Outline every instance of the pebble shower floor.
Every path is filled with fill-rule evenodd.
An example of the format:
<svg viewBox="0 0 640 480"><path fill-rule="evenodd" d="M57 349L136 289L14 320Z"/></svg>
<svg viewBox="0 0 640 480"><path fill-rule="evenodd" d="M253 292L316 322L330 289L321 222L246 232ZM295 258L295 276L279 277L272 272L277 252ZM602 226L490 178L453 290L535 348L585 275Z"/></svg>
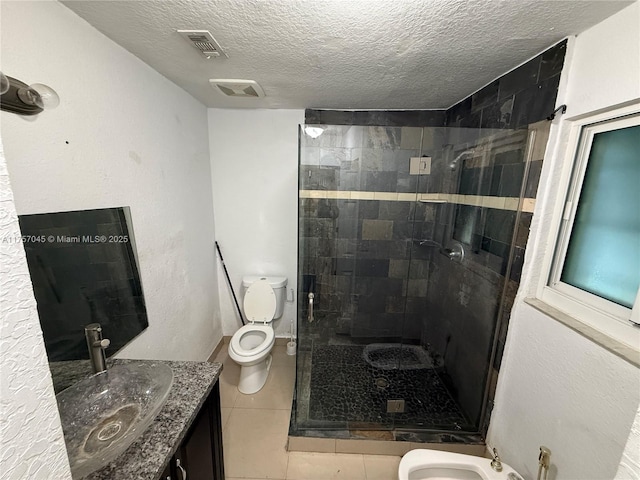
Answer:
<svg viewBox="0 0 640 480"><path fill-rule="evenodd" d="M309 404L309 422L347 422L350 428L366 428L372 424L398 427L404 425L409 425L422 428L449 429L454 425L461 429L469 425L469 421L451 396L434 368L430 367L415 369L400 369L376 368L365 361L364 346L321 345L313 346ZM405 409L404 413L387 413L387 400L405 399Z"/></svg>

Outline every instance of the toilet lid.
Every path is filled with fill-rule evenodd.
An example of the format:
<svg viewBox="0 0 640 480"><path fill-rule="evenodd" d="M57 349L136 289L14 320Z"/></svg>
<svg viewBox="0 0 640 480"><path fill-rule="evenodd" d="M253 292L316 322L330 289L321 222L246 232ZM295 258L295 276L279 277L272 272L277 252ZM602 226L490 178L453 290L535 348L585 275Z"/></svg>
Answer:
<svg viewBox="0 0 640 480"><path fill-rule="evenodd" d="M256 322L263 322L267 323L273 320L276 310L276 297L273 289L267 280L261 279L251 284L245 293L243 304L246 317L249 321Z"/></svg>

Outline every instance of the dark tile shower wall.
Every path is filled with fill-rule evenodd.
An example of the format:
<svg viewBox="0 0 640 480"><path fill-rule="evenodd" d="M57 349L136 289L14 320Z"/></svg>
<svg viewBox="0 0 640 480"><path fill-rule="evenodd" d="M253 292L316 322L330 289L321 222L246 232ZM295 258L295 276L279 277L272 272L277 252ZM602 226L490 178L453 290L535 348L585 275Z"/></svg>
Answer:
<svg viewBox="0 0 640 480"><path fill-rule="evenodd" d="M316 139L304 137L304 143L301 147L300 188L311 190L325 190L387 192L409 193L442 191L441 181L442 177L437 165L429 177L421 177L409 174L410 158L423 155L434 156L440 152L445 139L444 129L426 129L411 127L383 127L331 126L323 126L324 132Z"/></svg>
<svg viewBox="0 0 640 480"><path fill-rule="evenodd" d="M313 326L311 335L327 340L338 333L353 339L412 339L416 342L420 337L420 313L424 308L428 275L427 257L408 262L413 238L433 238L436 210L433 205L404 201L319 199L303 198L300 203L300 264L308 279L300 278L301 298L306 298L309 288L309 275L315 283L315 313L320 326ZM437 174L428 179L409 174L410 158L419 156L421 143L428 154L437 155L444 138L444 132L432 131L425 139L421 128L365 127L343 127L327 126L325 132L318 139L305 138L301 148L303 161L300 167L300 188L304 190L324 190L413 193L439 188Z"/></svg>
<svg viewBox="0 0 640 480"><path fill-rule="evenodd" d="M433 355L442 360L445 370L451 380L450 387L453 394L474 424L480 418L484 384L487 376L497 312L502 292L516 215L513 210L452 203L438 205L440 212L433 234L435 238L462 242L467 253L462 264L453 262L435 248L430 258L426 308L422 318L422 342ZM454 168L449 167L445 193L469 196L475 198L512 197L517 203L520 187L514 195L491 195L491 190L497 181L496 193L504 189L502 176L492 174L506 165L524 164L524 152L527 139L526 132L507 130L472 131L451 129L449 138L466 140L461 145L449 141L448 164L455 164ZM458 162L451 162L451 158L457 158ZM461 156L461 151L470 153Z"/></svg>
<svg viewBox="0 0 640 480"><path fill-rule="evenodd" d="M89 358L84 333L84 325L97 322L102 325L104 337L112 340L107 355L115 353L148 326L145 304L132 242L132 238L123 208L103 209L19 216L21 231L25 239L25 250L49 361L75 360Z"/></svg>
<svg viewBox="0 0 640 480"><path fill-rule="evenodd" d="M423 324L422 343L428 346L428 350L442 359L444 367L451 380L451 389L453 395L474 424L479 417L497 310L503 282L500 275L478 265L460 264L452 262L442 255L433 255L426 310L422 318Z"/></svg>
<svg viewBox="0 0 640 480"><path fill-rule="evenodd" d="M362 339L365 343L382 339L415 341L417 337L442 364L450 381L448 387L473 423L480 418L485 378L491 367L495 376L501 360L510 312L520 279L531 213L461 204L422 204L368 200L303 199L300 203L300 273L313 272L318 285L317 325L310 334L315 340L336 341L336 334ZM554 109L566 47L565 40L450 108L443 116L429 111L427 120L416 112L386 112L352 112L306 111L306 124L372 125L386 118L389 125L446 126L422 129L422 152L413 141L408 149L407 139L418 137L410 128L370 128L359 137L359 126L343 136L330 125L315 145L303 145L300 189L361 191L441 193L518 199L525 170L525 149L528 131L537 131L524 196L535 199L548 133L548 122L544 120ZM419 247L415 239L433 239L442 244L451 238L465 242L468 256L463 265L452 262L436 248ZM408 157L428 154L433 157L431 176L408 176ZM489 363L498 315L502 315L493 367ZM454 176L448 164L469 148L475 151L461 158ZM305 283L301 277L301 298L306 298ZM500 134L504 129L513 130L504 139ZM420 219L413 228L412 214ZM511 253L514 228L517 238ZM300 318L307 314L303 303ZM512 264L506 279L509 257ZM507 293L501 306L503 288Z"/></svg>
<svg viewBox="0 0 640 480"><path fill-rule="evenodd" d="M305 109L305 124L343 125L379 126L382 125L393 127L427 127L432 126L437 127L443 125L445 120L445 110L406 110L384 111L348 111Z"/></svg>
<svg viewBox="0 0 640 480"><path fill-rule="evenodd" d="M456 205L453 237L460 236L458 222L465 218L476 221L468 245L474 253L465 265L453 265L441 256L433 256L428 294L428 310L433 318L446 319L439 323L425 316L423 327L423 341L442 356L461 405L472 418L479 418L482 401L482 384L487 373L486 359L491 351L495 323L498 313L502 316L493 368L497 376L507 332L508 320L520 279L532 213L521 212L516 226L516 211ZM463 151L483 138L495 134L496 129L525 129L536 131L524 196L535 199L548 133L548 123L545 119L554 110L558 86L566 49L565 40L450 108L446 115L446 125L452 127L449 142L454 152ZM466 195L481 195L501 197L519 197L525 168L525 142L512 141L508 148L494 148L489 164L477 165L472 161L462 163L458 193ZM504 277L511 250L514 228L516 236L509 278ZM497 310L506 280L507 286L501 313ZM476 128L477 139L471 138L465 132L465 128ZM445 231L447 225L438 225L438 229Z"/></svg>
<svg viewBox="0 0 640 480"><path fill-rule="evenodd" d="M408 202L394 202L365 200L300 199L301 229L300 233L301 253L300 264L304 273L315 277L315 315L318 324L323 326L321 332L316 330L317 339L330 340L337 332L352 338L370 339L407 338L416 340L420 338L420 317L424 307L429 270L428 257L409 259L414 231L428 232L435 228L435 208L431 205ZM306 298L305 281L301 278L302 298Z"/></svg>
<svg viewBox="0 0 640 480"><path fill-rule="evenodd" d="M512 71L506 74L450 108L446 111L445 126L490 129L506 128L510 129L525 128L530 124L543 120L554 111L561 70L564 64L567 42L564 40Z"/></svg>

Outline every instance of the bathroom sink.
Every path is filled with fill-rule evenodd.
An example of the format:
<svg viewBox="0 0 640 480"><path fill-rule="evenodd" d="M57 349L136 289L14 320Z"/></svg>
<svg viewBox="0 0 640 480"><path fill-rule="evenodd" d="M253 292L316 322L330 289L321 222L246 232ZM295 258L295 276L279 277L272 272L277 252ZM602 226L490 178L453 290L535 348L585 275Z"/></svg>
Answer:
<svg viewBox="0 0 640 480"><path fill-rule="evenodd" d="M106 371L92 376L63 391L56 396L59 408L73 479L80 478L102 467L118 456L145 431L166 401L173 381L173 373L167 365L160 363L129 363L116 365Z"/></svg>

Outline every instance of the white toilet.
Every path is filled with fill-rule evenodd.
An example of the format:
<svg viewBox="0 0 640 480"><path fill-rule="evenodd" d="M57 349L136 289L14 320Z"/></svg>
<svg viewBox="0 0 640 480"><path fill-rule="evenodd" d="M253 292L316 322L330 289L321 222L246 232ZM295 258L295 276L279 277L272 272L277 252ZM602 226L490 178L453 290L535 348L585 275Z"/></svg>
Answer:
<svg viewBox="0 0 640 480"><path fill-rule="evenodd" d="M245 317L248 323L242 327L233 335L228 349L229 355L241 368L238 389L241 393L250 394L258 392L266 382L271 364L271 351L275 342L275 334L271 324L273 320L282 317L286 295L287 278L278 276L247 276L242 279L243 306Z"/></svg>
<svg viewBox="0 0 640 480"><path fill-rule="evenodd" d="M500 462L501 471L497 471L491 466L492 460L486 458L437 450L417 449L409 452L402 457L398 470L398 480L523 480L521 476L507 464Z"/></svg>

